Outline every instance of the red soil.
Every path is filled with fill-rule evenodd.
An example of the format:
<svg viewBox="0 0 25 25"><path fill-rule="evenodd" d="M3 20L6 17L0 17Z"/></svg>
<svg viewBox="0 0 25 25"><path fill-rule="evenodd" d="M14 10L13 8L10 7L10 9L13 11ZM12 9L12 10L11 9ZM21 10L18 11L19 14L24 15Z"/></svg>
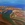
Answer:
<svg viewBox="0 0 25 25"><path fill-rule="evenodd" d="M2 14L0 14L0 21L1 21L7 24L8 25L12 25L9 21L5 20L2 18ZM3 23L0 24L1 25Z"/></svg>

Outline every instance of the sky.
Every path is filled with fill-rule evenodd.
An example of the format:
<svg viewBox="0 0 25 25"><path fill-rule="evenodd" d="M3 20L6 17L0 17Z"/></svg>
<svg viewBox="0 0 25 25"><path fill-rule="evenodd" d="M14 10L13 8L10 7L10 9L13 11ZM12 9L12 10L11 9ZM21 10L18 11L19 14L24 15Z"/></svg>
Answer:
<svg viewBox="0 0 25 25"><path fill-rule="evenodd" d="M25 4L25 0L0 0L0 4L11 4L9 3L14 4Z"/></svg>
<svg viewBox="0 0 25 25"><path fill-rule="evenodd" d="M8 5L13 6L19 7L25 9L24 6L25 8L25 0L0 0L0 6L10 6ZM20 6L20 4L21 4L21 5Z"/></svg>

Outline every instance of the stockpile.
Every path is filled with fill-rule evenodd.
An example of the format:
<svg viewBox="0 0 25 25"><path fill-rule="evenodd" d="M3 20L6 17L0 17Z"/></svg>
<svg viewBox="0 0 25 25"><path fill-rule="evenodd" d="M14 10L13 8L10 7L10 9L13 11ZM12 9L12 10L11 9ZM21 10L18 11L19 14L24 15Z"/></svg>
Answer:
<svg viewBox="0 0 25 25"><path fill-rule="evenodd" d="M15 24L18 25L25 25L25 20L24 11L19 9L15 10L13 10L13 11L10 15L10 17Z"/></svg>

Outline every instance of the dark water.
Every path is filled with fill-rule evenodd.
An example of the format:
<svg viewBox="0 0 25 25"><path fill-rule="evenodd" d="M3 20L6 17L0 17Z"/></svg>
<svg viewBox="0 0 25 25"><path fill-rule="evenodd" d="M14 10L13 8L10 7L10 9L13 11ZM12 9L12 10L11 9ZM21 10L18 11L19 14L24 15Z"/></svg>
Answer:
<svg viewBox="0 0 25 25"><path fill-rule="evenodd" d="M11 14L12 12L12 10L9 10L5 13L9 14L7 13Z"/></svg>

